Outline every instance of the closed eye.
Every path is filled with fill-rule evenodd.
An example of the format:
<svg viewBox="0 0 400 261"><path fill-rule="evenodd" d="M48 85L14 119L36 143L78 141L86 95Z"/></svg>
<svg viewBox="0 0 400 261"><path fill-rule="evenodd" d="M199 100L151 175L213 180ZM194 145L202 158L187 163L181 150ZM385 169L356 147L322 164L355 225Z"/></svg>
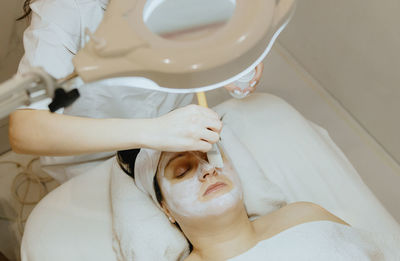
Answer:
<svg viewBox="0 0 400 261"><path fill-rule="evenodd" d="M189 168L182 169L182 172L180 172L180 175L178 171L178 175L174 176L179 179L179 178L183 178L191 169L191 167Z"/></svg>

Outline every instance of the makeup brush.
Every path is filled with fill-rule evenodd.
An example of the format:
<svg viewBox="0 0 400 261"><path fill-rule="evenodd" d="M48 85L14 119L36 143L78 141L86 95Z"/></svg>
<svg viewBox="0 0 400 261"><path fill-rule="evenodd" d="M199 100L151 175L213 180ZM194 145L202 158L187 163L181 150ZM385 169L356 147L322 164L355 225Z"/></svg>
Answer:
<svg viewBox="0 0 400 261"><path fill-rule="evenodd" d="M211 150L207 152L207 156L209 163L218 168L223 168L223 162L221 154L221 148L217 142L212 145L212 149ZM208 108L208 106L205 93L203 92L198 92L197 95L197 97L199 105L204 107Z"/></svg>

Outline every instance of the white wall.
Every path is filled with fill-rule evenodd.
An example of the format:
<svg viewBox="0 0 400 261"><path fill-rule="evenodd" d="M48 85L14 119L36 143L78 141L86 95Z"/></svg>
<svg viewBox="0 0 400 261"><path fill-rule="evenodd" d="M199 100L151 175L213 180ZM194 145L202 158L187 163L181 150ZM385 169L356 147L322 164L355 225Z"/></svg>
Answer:
<svg viewBox="0 0 400 261"><path fill-rule="evenodd" d="M320 82L322 86L330 92L399 163L400 161L400 16L400 1L396 0L377 1L373 0L299 0L295 16L280 38L280 43Z"/></svg>

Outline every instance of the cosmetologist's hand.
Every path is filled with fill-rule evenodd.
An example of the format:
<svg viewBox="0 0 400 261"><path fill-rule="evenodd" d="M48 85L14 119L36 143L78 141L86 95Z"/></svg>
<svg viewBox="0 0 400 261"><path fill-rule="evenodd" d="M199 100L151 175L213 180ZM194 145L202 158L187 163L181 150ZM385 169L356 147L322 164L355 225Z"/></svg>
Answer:
<svg viewBox="0 0 400 261"><path fill-rule="evenodd" d="M222 128L222 124L217 113L210 109L195 105L190 105L180 108L158 118L152 119L151 122L152 130L149 131L146 144L146 146L154 149L165 151L172 151L176 152L181 151L200 151L207 152L212 148L212 144L216 143L220 137L219 135Z"/></svg>
<svg viewBox="0 0 400 261"><path fill-rule="evenodd" d="M264 67L263 63L261 63L257 65L255 69L256 71L256 73L253 79L250 81L249 86L242 91L242 89L234 85L234 83L229 84L224 87L229 91L233 91L237 90L244 93L248 92L250 93L254 92L262 76L263 71Z"/></svg>

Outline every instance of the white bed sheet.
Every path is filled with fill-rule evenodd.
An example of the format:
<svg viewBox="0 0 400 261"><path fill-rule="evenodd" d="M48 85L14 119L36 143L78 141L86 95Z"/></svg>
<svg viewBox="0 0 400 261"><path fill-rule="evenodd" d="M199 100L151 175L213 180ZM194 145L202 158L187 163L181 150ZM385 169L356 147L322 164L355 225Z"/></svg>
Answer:
<svg viewBox="0 0 400 261"><path fill-rule="evenodd" d="M280 187L286 195L290 202L301 201L310 201L321 205L356 227L375 232L400 232L399 226L366 186L343 154L332 141L325 130L310 123L284 101L274 96L266 94L257 94L242 100L231 100L216 107L217 112L224 116L224 122L230 126L252 154L269 179ZM35 207L28 220L22 242L21 253L22 261L107 260L116 260L112 247L112 232L109 190L110 171L112 164L112 159L102 163L86 173L70 180L49 194Z"/></svg>

